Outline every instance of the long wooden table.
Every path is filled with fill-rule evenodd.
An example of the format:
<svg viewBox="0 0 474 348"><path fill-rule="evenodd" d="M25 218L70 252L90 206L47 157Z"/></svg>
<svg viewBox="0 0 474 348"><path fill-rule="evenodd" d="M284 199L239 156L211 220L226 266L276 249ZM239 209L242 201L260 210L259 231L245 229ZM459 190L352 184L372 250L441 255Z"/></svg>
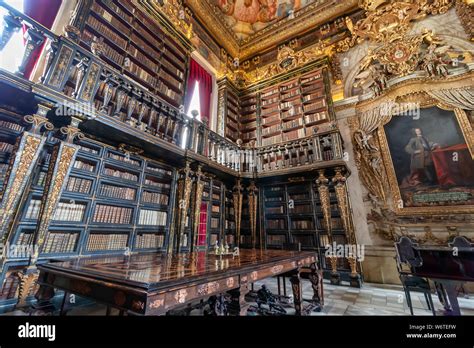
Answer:
<svg viewBox="0 0 474 348"><path fill-rule="evenodd" d="M294 303L297 315L302 314L302 294L300 282L300 272L302 267L309 266L310 272L306 275L311 281L314 293L313 298L315 305L322 305L322 277L316 265L316 256L314 252L304 252L277 250L240 250L240 256L218 256L205 252L167 255L162 253L138 254L127 256L80 258L65 262L53 262L38 266L40 273L38 280L40 286L36 296L40 304L46 304L54 295L54 289L60 289L68 293L82 296L132 314L141 315L162 315L174 308L181 307L187 303L222 293L229 292L232 297L233 304L243 316L248 308L244 298L249 291L249 284L256 281L281 274L289 274L294 296Z"/></svg>

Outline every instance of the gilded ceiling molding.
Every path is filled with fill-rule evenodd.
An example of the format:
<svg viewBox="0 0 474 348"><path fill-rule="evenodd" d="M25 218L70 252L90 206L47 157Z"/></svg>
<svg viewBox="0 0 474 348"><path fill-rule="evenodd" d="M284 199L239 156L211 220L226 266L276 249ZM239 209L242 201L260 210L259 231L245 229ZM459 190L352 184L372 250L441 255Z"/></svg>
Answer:
<svg viewBox="0 0 474 348"><path fill-rule="evenodd" d="M321 4L312 4L297 12L292 19L288 17L278 21L268 27L257 32L256 34L245 40L240 40L226 23L224 19L224 15L217 5L210 3L210 0L186 0L185 4L190 7L194 14L206 28L216 39L219 44L233 57L238 57L242 61L249 58L254 55L278 44L312 28L357 8L357 0L337 1L333 1L323 9L321 9Z"/></svg>
<svg viewBox="0 0 474 348"><path fill-rule="evenodd" d="M234 33L223 23L225 23L220 17L224 16L221 11L217 12L214 9L207 0L186 0L186 5L190 7L194 14L217 41L232 57L239 57L239 46Z"/></svg>
<svg viewBox="0 0 474 348"><path fill-rule="evenodd" d="M239 88L247 87L292 71L327 57L331 57L335 55L335 46L327 41L322 41L304 50L297 51L287 46L282 46L279 51L277 61L262 67L258 67L250 71L246 71L239 69L233 71L227 68L225 71L221 71L220 76L225 76ZM333 76L340 77L339 71L333 71ZM331 65L332 69L338 65Z"/></svg>
<svg viewBox="0 0 474 348"><path fill-rule="evenodd" d="M458 16L465 31L468 35L471 41L474 41L474 2L471 0L457 0L455 7L457 16Z"/></svg>
<svg viewBox="0 0 474 348"><path fill-rule="evenodd" d="M257 33L258 37L240 48L240 58L244 60L254 55L278 44L306 31L333 19L341 15L357 8L357 1L353 0L346 0L344 1L338 1L329 8L322 11L317 7L306 13L304 17L298 18L298 17L293 20L287 19L276 23L274 28L265 33L263 37Z"/></svg>

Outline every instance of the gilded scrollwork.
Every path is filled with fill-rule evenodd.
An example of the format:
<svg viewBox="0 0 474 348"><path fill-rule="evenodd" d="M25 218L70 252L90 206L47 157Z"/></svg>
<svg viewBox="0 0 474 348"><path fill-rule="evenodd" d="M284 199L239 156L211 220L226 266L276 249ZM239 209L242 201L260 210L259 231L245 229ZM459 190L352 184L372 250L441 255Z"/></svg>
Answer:
<svg viewBox="0 0 474 348"><path fill-rule="evenodd" d="M338 204L338 207L345 232L349 243L355 245L356 243L354 231L352 227L350 208L347 194L346 181L346 177L342 173L343 168L336 168L335 170L336 172L332 180L334 184L335 191Z"/></svg>
<svg viewBox="0 0 474 348"><path fill-rule="evenodd" d="M233 199L234 211L236 230L236 237L237 245L241 244L240 243L241 218L242 214L243 191L243 187L239 178L238 180L237 178L235 186L233 188Z"/></svg>
<svg viewBox="0 0 474 348"><path fill-rule="evenodd" d="M50 165L47 173L45 187L38 220L38 225L35 234L35 241L36 247L30 261L30 265L34 265L38 258L40 250L43 245L52 219L60 199L61 194L66 183L66 180L73 163L79 147L76 145L64 142L60 142L53 150L50 161Z"/></svg>
<svg viewBox="0 0 474 348"><path fill-rule="evenodd" d="M257 196L258 190L253 180L248 188L248 201L250 217L250 223L251 237L252 247L255 248L256 244L257 217L258 201L258 194Z"/></svg>
<svg viewBox="0 0 474 348"><path fill-rule="evenodd" d="M319 176L316 180L317 186L323 214L324 222L324 226L331 240L332 238L331 214L330 196L329 193L329 179L325 175L325 169L320 169L319 172Z"/></svg>
<svg viewBox="0 0 474 348"><path fill-rule="evenodd" d="M472 42L474 39L474 27L472 23L474 16L474 4L468 0L457 0L455 6L456 12L466 33Z"/></svg>
<svg viewBox="0 0 474 348"><path fill-rule="evenodd" d="M46 138L42 136L25 132L17 147L15 154L12 158L4 183L2 200L0 208L0 232L1 242L5 243L9 238L10 231L9 230L18 205L32 171L36 163L40 153L43 148Z"/></svg>
<svg viewBox="0 0 474 348"><path fill-rule="evenodd" d="M191 163L187 162L185 167L181 171L181 177L178 183L178 198L177 203L179 227L178 230L178 243L182 243L184 236L184 232L188 215L188 211L189 207L193 181L192 176L192 172L190 168L190 164ZM178 249L179 249L180 245L177 245Z"/></svg>

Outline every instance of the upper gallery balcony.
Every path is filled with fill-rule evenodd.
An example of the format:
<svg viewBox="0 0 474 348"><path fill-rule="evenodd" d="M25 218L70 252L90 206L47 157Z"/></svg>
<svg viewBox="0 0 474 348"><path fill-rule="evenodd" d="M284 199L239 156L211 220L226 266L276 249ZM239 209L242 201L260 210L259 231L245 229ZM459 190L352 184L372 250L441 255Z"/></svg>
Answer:
<svg viewBox="0 0 474 348"><path fill-rule="evenodd" d="M0 51L4 50L17 31L24 30L25 49L20 63L15 72L0 69L0 82L15 86L16 82L28 88L30 93L57 106L56 115L74 115L81 123L81 127L87 134L92 131L104 134L115 134L113 138L121 137L128 142L147 142L159 148L158 152L171 154L176 158L189 158L200 162L217 171L225 172L232 176L253 177L289 173L326 166L343 160L341 139L337 129L323 134L317 134L301 139L270 146L254 148L243 147L219 135L195 117L188 117L177 107L121 71L105 59L100 43L91 45L90 49L80 44L77 31L70 27L65 36L60 36L0 0L0 5L7 13L3 19L3 28L0 40ZM33 58L32 53L44 44L46 60L44 69L37 80L27 80L24 75L25 69ZM117 132L110 132L113 128Z"/></svg>

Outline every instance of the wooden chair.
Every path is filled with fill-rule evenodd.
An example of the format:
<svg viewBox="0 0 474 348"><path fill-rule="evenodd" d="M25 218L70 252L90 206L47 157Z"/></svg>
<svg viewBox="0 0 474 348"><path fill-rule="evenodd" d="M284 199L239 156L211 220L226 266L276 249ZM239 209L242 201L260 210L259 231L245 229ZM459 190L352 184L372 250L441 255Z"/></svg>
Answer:
<svg viewBox="0 0 474 348"><path fill-rule="evenodd" d="M397 268L399 273L399 276L405 292L407 303L410 309L411 315L414 315L410 292L412 291L417 292L422 292L427 303L428 309L432 311L433 315L436 315L431 295L431 288L428 280L424 278L413 275L413 269L422 265L422 260L416 249L414 248L417 244L413 243L409 238L404 236L399 241L395 243Z"/></svg>

